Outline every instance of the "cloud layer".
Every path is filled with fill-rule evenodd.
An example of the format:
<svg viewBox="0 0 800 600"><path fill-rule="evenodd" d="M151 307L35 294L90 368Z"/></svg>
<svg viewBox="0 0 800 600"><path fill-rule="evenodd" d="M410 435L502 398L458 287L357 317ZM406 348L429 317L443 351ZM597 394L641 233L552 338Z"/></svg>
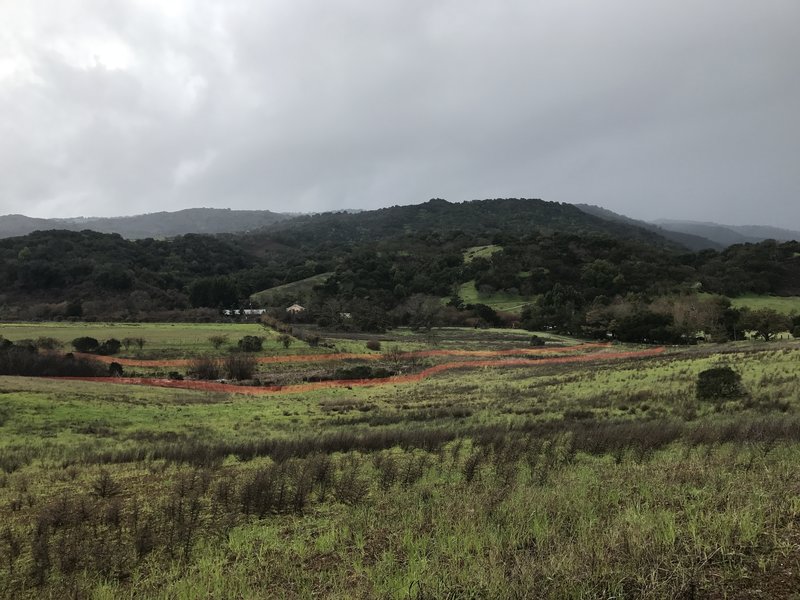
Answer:
<svg viewBox="0 0 800 600"><path fill-rule="evenodd" d="M362 208L421 202L435 196L453 200L511 196L596 204L640 218L687 218L800 227L800 77L797 73L799 5L795 0L699 0L693 3L571 0L480 2L401 0L367 2L352 0L194 1L0 0L0 187L0 213L18 212L35 216L116 215L205 206L298 211Z"/></svg>

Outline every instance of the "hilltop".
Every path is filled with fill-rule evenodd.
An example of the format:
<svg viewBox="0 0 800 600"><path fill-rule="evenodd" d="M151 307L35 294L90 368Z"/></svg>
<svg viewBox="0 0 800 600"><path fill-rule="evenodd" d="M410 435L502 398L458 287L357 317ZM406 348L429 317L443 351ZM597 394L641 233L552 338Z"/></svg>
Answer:
<svg viewBox="0 0 800 600"><path fill-rule="evenodd" d="M538 325L576 332L583 330L588 316L615 303L626 303L634 311L661 298L691 295L699 291L734 296L748 294L800 295L800 244L769 241L694 252L654 230L619 220L608 220L568 204L522 199L502 199L452 203L437 199L422 204L351 213L329 213L293 217L244 234L187 234L168 239L127 240L120 235L87 231L41 231L0 241L0 305L6 318L28 319L175 320L220 318L220 308L262 303L279 311L287 304L301 299L308 309L302 319L325 326L378 330L403 323L426 327L434 323L498 325L528 319L534 310L543 318ZM342 314L352 314L352 320L342 323ZM494 310L514 312L505 317Z"/></svg>
<svg viewBox="0 0 800 600"><path fill-rule="evenodd" d="M96 217L83 217L59 219L46 219L29 217L22 215L10 215L0 216L0 238L14 237L31 233L35 231L62 230L78 231L89 230L104 233L116 233L127 239L137 239L152 238L161 239L194 233L210 234L244 232L271 225L292 218L292 215L277 213L266 210L240 210L209 208L192 208L171 212L160 212L131 216L102 218Z"/></svg>

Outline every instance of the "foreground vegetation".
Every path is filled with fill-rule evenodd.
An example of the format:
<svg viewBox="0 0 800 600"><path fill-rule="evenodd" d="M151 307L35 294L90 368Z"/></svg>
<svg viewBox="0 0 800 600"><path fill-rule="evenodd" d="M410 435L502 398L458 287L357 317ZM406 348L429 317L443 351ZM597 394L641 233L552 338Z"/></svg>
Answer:
<svg viewBox="0 0 800 600"><path fill-rule="evenodd" d="M707 346L634 361L568 365L548 364L444 373L418 383L365 388L342 388L260 398L239 395L14 377L0 377L0 594L8 598L231 597L435 598L564 597L787 597L798 588L800 491L795 468L800 455L800 388L796 375L800 348L795 343L747 343ZM741 375L741 388L727 398L697 399L695 388L700 372L728 365Z"/></svg>

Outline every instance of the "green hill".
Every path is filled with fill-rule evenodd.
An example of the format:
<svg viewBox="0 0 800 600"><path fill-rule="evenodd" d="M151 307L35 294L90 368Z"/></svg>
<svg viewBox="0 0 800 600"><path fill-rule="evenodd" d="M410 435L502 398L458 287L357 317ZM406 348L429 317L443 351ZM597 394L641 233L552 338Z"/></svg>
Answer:
<svg viewBox="0 0 800 600"><path fill-rule="evenodd" d="M263 290L250 295L250 299L254 302L264 306L273 306L279 303L304 302L310 294L314 286L324 283L333 273L329 272L309 277L301 280Z"/></svg>

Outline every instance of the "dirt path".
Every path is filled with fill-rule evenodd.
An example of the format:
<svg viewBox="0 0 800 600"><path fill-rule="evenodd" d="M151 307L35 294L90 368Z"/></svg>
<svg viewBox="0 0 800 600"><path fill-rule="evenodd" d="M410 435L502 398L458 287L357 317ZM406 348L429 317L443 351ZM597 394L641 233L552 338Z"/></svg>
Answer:
<svg viewBox="0 0 800 600"><path fill-rule="evenodd" d="M407 352L401 353L398 358L402 360L409 359L444 356L465 357L493 357L498 356L556 354L609 347L609 344L595 343L587 343L578 345L549 348L529 348L502 350L431 350ZM365 353L327 353L318 354L292 355L257 357L257 363L264 364L321 362L349 360L378 360L387 358L385 354ZM193 359L151 360L124 358L80 353L74 353L75 356L105 363L117 362L123 366L134 367L187 367Z"/></svg>
<svg viewBox="0 0 800 600"><path fill-rule="evenodd" d="M61 379L118 384L137 385L227 393L236 393L250 395L292 394L339 387L362 387L400 384L417 382L442 372L458 369L530 366L631 359L656 356L664 352L663 346L644 350L606 353L602 352L570 356L559 356L535 359L520 358L451 362L433 366L418 373L377 379L337 380L278 386L257 387L253 386L240 386L216 382L159 379L151 378L66 377Z"/></svg>

